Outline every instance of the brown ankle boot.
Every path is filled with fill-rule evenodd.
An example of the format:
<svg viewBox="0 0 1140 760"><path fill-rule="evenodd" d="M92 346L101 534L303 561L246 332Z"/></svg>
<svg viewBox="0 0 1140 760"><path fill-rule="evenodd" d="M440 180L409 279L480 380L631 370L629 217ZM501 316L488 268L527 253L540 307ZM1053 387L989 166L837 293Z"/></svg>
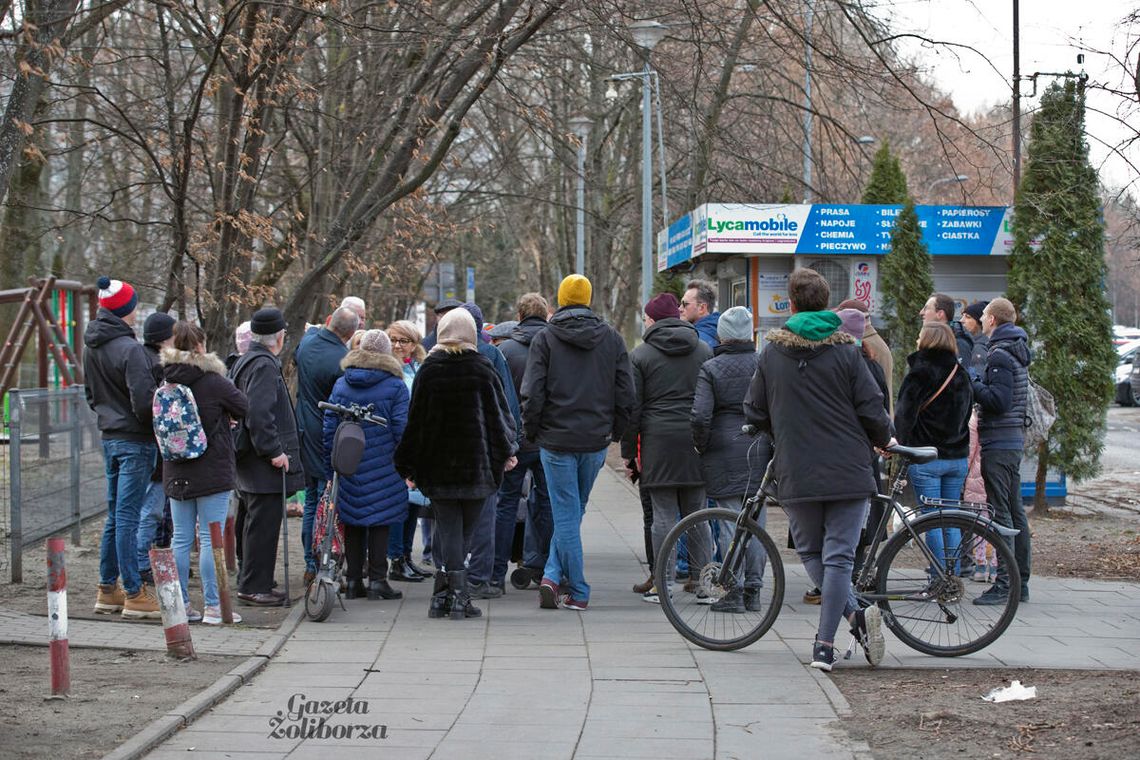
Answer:
<svg viewBox="0 0 1140 760"><path fill-rule="evenodd" d="M645 582L636 584L632 588L633 592L639 594L644 594L650 590L654 586L654 581L651 575Z"/></svg>
<svg viewBox="0 0 1140 760"><path fill-rule="evenodd" d="M129 620L161 619L161 613L158 602L149 586L143 584L137 594L127 594L123 607L122 618Z"/></svg>
<svg viewBox="0 0 1140 760"><path fill-rule="evenodd" d="M98 614L112 614L122 611L126 598L125 592L117 582L114 584L98 584L97 589L97 596L94 608L94 612Z"/></svg>

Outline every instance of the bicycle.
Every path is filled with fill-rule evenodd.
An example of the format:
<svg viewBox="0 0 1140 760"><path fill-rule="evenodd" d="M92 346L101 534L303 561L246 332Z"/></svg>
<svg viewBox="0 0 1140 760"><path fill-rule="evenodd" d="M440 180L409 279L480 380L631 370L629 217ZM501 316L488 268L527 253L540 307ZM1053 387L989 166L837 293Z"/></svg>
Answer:
<svg viewBox="0 0 1140 760"><path fill-rule="evenodd" d="M906 463L925 463L938 458L934 447L914 448L896 445L885 451L904 460L887 492L871 498L885 509L853 583L861 606L879 605L886 625L906 646L933 656L959 656L976 652L996 640L1012 622L1019 602L1020 576L1009 541L1019 531L996 524L986 514L986 504L947 500L923 500L922 510L908 510L896 500L906 483ZM712 536L712 554L694 575L698 580L689 590L674 593L666 582L669 562L657 561L654 578L666 618L686 640L709 650L731 651L745 647L760 639L775 623L783 603L785 575L778 547L760 523L767 505L778 506L772 456L758 490L744 502L740 511L722 508L703 509L680 520L664 538L659 557L672 557L681 535ZM964 579L966 561L983 545L988 545L1008 575L1009 590L1003 604L990 606L972 605L974 595ZM893 535L885 539L887 526L897 514L902 524ZM845 659L852 655L854 640L845 653ZM743 432L755 434L750 425ZM931 544L943 547L940 553Z"/></svg>
<svg viewBox="0 0 1140 760"><path fill-rule="evenodd" d="M374 407L355 404L344 406L323 401L318 403L318 409L334 412L341 420L334 435L331 457L333 476L328 492L327 507L319 510L314 528L314 551L317 556L317 573L305 592L305 613L313 622L323 622L330 614L335 599L344 611L342 592L344 571L343 540L336 509L340 477L355 474L364 453L365 439L362 423L387 425L387 419L372 414Z"/></svg>

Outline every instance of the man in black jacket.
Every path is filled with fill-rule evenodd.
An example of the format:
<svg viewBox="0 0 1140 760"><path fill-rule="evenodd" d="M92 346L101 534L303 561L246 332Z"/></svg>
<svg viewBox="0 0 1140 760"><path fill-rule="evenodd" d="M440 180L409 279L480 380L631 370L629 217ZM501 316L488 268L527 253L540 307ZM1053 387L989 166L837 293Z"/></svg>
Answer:
<svg viewBox="0 0 1140 760"><path fill-rule="evenodd" d="M278 606L284 602L284 596L273 589L281 521L284 516L283 495L300 490L305 484L293 407L284 381L278 356L284 346L286 323L279 309L265 307L251 317L251 343L248 351L236 361L231 370L231 379L249 400L249 410L237 439L236 481L248 510L243 531L243 559L238 579L238 598L247 603L262 606Z"/></svg>
<svg viewBox="0 0 1140 760"><path fill-rule="evenodd" d="M621 440L633 402L632 378L628 352L620 335L589 309L593 288L586 277L575 274L564 278L558 290L559 309L550 320L548 327L533 338L528 355L522 390L524 435L528 440L537 443L550 494L554 530L540 591L541 607L586 610L590 588L585 581L580 526L592 485L604 461L609 442ZM564 590L558 585L564 577L569 583Z"/></svg>
<svg viewBox="0 0 1140 760"><path fill-rule="evenodd" d="M302 462L306 474L305 497L301 534L305 563L304 586L308 585L315 576L317 566L312 550L312 537L318 501L325 488L324 455L322 439L323 414L318 407L319 402L328 400L336 381L343 373L340 363L347 353L346 345L361 324L359 316L351 307L343 306L333 312L326 326L312 330L303 337L294 355L297 369L297 388L296 417L299 431Z"/></svg>
<svg viewBox="0 0 1140 760"><path fill-rule="evenodd" d="M85 332L83 361L86 400L98 417L108 482L108 511L100 548L100 579L94 612L108 614L121 611L123 619L134 620L159 618L160 613L156 598L139 574L137 537L140 514L157 456L157 448L152 427L152 400L156 384L151 359L133 334L138 296L128 283L103 276L98 281L100 307L95 319L88 324Z"/></svg>
<svg viewBox="0 0 1140 760"><path fill-rule="evenodd" d="M830 293L826 280L812 269L796 269L788 279L792 314L784 328L770 331L744 406L747 421L772 436L779 501L786 510L796 549L811 580L822 590L820 618L811 666L830 672L835 659L833 640L842 616L850 621L871 665L878 665L885 650L878 607L860 610L850 582L855 552L871 496L878 491L871 469L871 446L886 447L891 443L891 424L880 393L852 336L840 331L841 317L827 309Z"/></svg>
<svg viewBox="0 0 1140 760"><path fill-rule="evenodd" d="M496 522L495 557L491 584L503 586L513 542L515 525L526 474L531 473L534 495L528 502L524 546L523 570L530 574L532 583L537 584L541 581L553 529L550 498L537 444L524 438L516 455L518 464L505 474L498 495ZM497 346L507 361L515 391L521 395L529 349L536 335L547 328L548 302L539 293L526 293L519 297L517 304L518 321L509 338Z"/></svg>
<svg viewBox="0 0 1140 760"><path fill-rule="evenodd" d="M1020 468L1024 443L1024 425L1028 395L1028 368L1031 362L1026 332L1015 325L1017 311L1008 299L998 297L984 307L981 322L990 342L985 370L979 375L971 371L973 394L979 409L978 431L981 450L981 469L987 497L994 510L994 519L998 524L1019 530L1013 541L1015 556L1020 572L1020 601L1028 602L1031 567L1031 546L1029 526L1021 497ZM993 586L973 601L979 605L1005 605L1011 590L1007 569L999 563L997 578Z"/></svg>

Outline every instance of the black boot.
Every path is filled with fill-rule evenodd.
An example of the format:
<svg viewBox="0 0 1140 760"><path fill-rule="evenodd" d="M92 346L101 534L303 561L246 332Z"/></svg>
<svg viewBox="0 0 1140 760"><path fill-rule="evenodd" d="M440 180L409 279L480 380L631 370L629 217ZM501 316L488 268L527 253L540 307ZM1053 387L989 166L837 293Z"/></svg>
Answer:
<svg viewBox="0 0 1140 760"><path fill-rule="evenodd" d="M411 556L406 554L403 558L403 565L412 572L423 578L431 578L433 573L415 564Z"/></svg>
<svg viewBox="0 0 1140 760"><path fill-rule="evenodd" d="M429 618L441 618L449 616L450 612L450 594L448 583L447 574L442 571L437 571L435 575L434 587L429 609Z"/></svg>
<svg viewBox="0 0 1140 760"><path fill-rule="evenodd" d="M421 576L409 567L404 557L399 557L390 560L390 566L388 574L392 581L411 582L422 582L424 576Z"/></svg>
<svg viewBox="0 0 1140 760"><path fill-rule="evenodd" d="M367 598L371 600L383 599L388 600L400 599L403 595L402 592L393 589L385 578L371 580L367 593Z"/></svg>
<svg viewBox="0 0 1140 760"><path fill-rule="evenodd" d="M451 603L450 617L454 620L481 616L482 612L472 604L466 580L466 571L448 571L448 583L450 587Z"/></svg>
<svg viewBox="0 0 1140 760"><path fill-rule="evenodd" d="M344 596L348 599L366 598L367 594L362 580L358 578L347 580L347 590Z"/></svg>

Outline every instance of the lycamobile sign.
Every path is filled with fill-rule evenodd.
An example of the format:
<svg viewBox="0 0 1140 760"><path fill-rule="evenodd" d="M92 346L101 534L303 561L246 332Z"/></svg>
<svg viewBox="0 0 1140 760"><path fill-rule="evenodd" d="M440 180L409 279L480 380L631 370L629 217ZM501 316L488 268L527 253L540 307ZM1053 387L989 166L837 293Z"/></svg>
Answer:
<svg viewBox="0 0 1140 760"><path fill-rule="evenodd" d="M705 253L735 254L884 255L890 251L890 240L901 205L829 204L704 204L677 220L659 235L659 269L670 267ZM1009 254L1013 238L1004 224L1012 213L1008 207L918 206L916 210L924 242L931 254L967 256Z"/></svg>
<svg viewBox="0 0 1140 760"><path fill-rule="evenodd" d="M798 222L788 219L786 215L781 215L780 217L761 220L715 220L710 217L707 221L708 232L719 234L729 231L768 231L795 232L800 226Z"/></svg>

